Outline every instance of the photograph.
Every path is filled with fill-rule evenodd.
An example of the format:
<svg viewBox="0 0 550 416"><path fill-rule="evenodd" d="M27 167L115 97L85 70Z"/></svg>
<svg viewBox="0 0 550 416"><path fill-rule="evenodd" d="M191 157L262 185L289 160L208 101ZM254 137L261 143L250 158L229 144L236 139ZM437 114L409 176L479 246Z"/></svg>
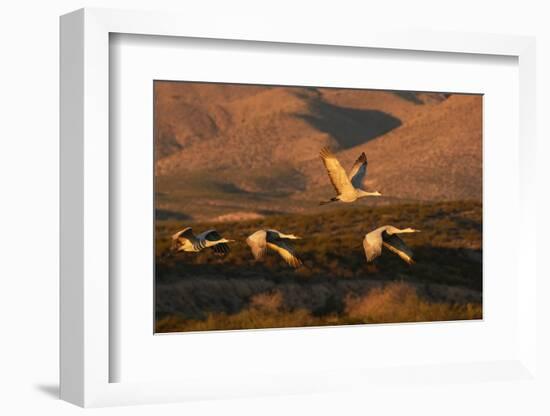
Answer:
<svg viewBox="0 0 550 416"><path fill-rule="evenodd" d="M482 205L483 173L483 94L298 86L288 86L157 80L153 81L154 198L154 323L154 333L163 333L447 321L479 320L483 318Z"/></svg>

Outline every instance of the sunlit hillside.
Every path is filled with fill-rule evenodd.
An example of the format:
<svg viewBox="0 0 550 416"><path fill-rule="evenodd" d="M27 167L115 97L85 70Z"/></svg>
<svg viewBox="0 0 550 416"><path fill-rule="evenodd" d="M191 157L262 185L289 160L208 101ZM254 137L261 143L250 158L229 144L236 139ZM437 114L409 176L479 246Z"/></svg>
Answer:
<svg viewBox="0 0 550 416"><path fill-rule="evenodd" d="M410 201L467 200L481 200L482 184L482 96L476 95L319 88L274 87L176 82L157 82L155 86L156 201L159 218L177 218L198 221L214 220L223 215L247 217L310 211L316 209L317 201L331 195L333 191L318 155L322 146L329 146L336 154L345 168L349 169L359 154L365 150L369 161L369 173L364 184L368 189L381 191L384 196L371 203L392 204Z"/></svg>

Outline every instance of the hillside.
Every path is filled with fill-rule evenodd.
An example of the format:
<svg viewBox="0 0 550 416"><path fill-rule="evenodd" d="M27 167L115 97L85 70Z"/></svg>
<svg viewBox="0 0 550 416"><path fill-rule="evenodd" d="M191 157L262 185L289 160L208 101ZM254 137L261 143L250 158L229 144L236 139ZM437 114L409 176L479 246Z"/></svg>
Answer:
<svg viewBox="0 0 550 416"><path fill-rule="evenodd" d="M360 152L365 151L369 159L369 174L365 184L367 188L381 191L385 196L369 204L384 204L410 200L449 200L466 199L481 200L482 96L319 88L272 87L173 82L155 82L157 209L166 217L181 215L194 220L214 219L229 214L235 216L265 215L316 209L317 202L333 192L318 156L319 149L328 145L336 152L345 168L349 168Z"/></svg>

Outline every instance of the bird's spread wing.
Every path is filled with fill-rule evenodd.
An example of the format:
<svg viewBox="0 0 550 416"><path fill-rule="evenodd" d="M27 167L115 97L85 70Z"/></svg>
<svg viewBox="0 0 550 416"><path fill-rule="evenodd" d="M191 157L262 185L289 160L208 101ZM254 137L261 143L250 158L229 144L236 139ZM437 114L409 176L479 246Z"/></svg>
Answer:
<svg viewBox="0 0 550 416"><path fill-rule="evenodd" d="M267 248L266 241L266 232L262 230L257 231L248 237L246 241L250 247L253 255L256 260L260 260L265 254Z"/></svg>
<svg viewBox="0 0 550 416"><path fill-rule="evenodd" d="M320 155L332 184L338 194L351 193L355 192L353 186L340 163L329 149L325 147L321 150Z"/></svg>
<svg viewBox="0 0 550 416"><path fill-rule="evenodd" d="M223 256L227 255L230 251L229 245L226 243L220 243L213 246L212 245L212 249L216 255Z"/></svg>
<svg viewBox="0 0 550 416"><path fill-rule="evenodd" d="M409 264L414 264L413 255L411 250L399 236L395 234L390 234L385 231L382 234L383 243L385 247L399 256L404 261Z"/></svg>
<svg viewBox="0 0 550 416"><path fill-rule="evenodd" d="M192 227L188 227L179 231L172 235L172 240L176 240L182 237L192 241L195 237L192 230Z"/></svg>
<svg viewBox="0 0 550 416"><path fill-rule="evenodd" d="M275 251L292 267L297 268L302 265L302 261L297 257L292 246L288 243L282 240L274 242L268 242L267 246Z"/></svg>
<svg viewBox="0 0 550 416"><path fill-rule="evenodd" d="M371 262L380 256L382 251L382 240L379 234L369 233L364 237L363 245L367 262Z"/></svg>
<svg viewBox="0 0 550 416"><path fill-rule="evenodd" d="M214 229L212 229L204 232L196 236L196 240L193 244L196 249L201 250L207 247L209 241L210 242L214 242L218 241L222 238L220 234Z"/></svg>
<svg viewBox="0 0 550 416"><path fill-rule="evenodd" d="M269 230L265 230L265 238L267 242L272 242L277 241L281 239L281 233L277 230L271 229L267 229Z"/></svg>
<svg viewBox="0 0 550 416"><path fill-rule="evenodd" d="M225 243L219 243L211 246L213 251L217 255L223 256L227 255L230 251L229 244ZM222 237L216 230L209 230L203 233L204 237L204 241L209 241L214 242L221 241Z"/></svg>
<svg viewBox="0 0 550 416"><path fill-rule="evenodd" d="M220 234L214 229L212 229L204 232L198 235L197 238L201 240L206 240L214 242L219 240L222 238Z"/></svg>
<svg viewBox="0 0 550 416"><path fill-rule="evenodd" d="M367 172L367 161L366 154L363 152L355 162L349 174L349 178L354 188L361 188L362 184Z"/></svg>

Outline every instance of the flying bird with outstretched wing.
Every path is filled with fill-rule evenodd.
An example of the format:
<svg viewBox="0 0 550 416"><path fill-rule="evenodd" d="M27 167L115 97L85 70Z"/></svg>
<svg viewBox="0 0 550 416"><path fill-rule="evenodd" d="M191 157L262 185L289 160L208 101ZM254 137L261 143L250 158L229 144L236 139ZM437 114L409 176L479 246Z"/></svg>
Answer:
<svg viewBox="0 0 550 416"><path fill-rule="evenodd" d="M362 184L367 172L367 158L364 152L359 156L348 175L334 154L326 147L321 150L320 155L330 180L337 194L336 196L327 201L321 201L321 205L339 201L348 203L353 202L360 198L371 196L382 196L378 191L373 192L369 192L362 189Z"/></svg>
<svg viewBox="0 0 550 416"><path fill-rule="evenodd" d="M397 255L404 261L409 264L413 264L414 263L412 251L398 235L399 234L412 233L420 232L418 230L410 228L400 229L390 225L386 225L378 228L366 234L363 241L363 245L367 262L369 263L373 261L381 255L383 247Z"/></svg>
<svg viewBox="0 0 550 416"><path fill-rule="evenodd" d="M255 259L260 260L264 257L268 249L270 249L278 253L289 266L296 268L302 266L302 261L298 258L292 245L289 240L295 240L301 238L291 234L285 234L279 231L271 229L267 229L265 230L259 230L250 235L246 241L250 248Z"/></svg>
<svg viewBox="0 0 550 416"><path fill-rule="evenodd" d="M216 255L227 255L230 251L228 243L234 242L234 240L225 239L214 229L208 230L198 235L194 234L191 227L187 227L171 235L172 242L171 249L171 253L184 252L199 252L207 248L211 248Z"/></svg>

